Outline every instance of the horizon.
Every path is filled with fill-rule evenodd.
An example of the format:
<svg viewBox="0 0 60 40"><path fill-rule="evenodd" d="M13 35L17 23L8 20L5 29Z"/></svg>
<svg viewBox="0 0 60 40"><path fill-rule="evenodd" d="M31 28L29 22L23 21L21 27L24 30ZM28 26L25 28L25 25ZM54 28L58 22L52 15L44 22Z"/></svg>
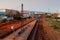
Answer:
<svg viewBox="0 0 60 40"><path fill-rule="evenodd" d="M37 12L48 13L58 13L56 12L46 12L40 11L28 10L24 10L22 11L26 11L30 12L28 11L33 12ZM1 9L0 7L0 12L7 12L4 10L7 10L3 8ZM16 9L7 9L10 10L15 10L21 12L21 9L20 11ZM59 13L60 13L60 12L59 11Z"/></svg>

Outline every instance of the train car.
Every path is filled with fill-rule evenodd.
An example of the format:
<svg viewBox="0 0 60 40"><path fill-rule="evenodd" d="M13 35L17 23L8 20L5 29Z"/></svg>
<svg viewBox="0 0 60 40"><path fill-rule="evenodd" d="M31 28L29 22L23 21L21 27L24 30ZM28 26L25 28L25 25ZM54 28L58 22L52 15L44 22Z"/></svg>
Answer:
<svg viewBox="0 0 60 40"><path fill-rule="evenodd" d="M7 21L7 17L5 16L0 16L0 23L5 22Z"/></svg>
<svg viewBox="0 0 60 40"><path fill-rule="evenodd" d="M3 23L9 21L13 21L14 20L13 17L9 18L7 16L4 16L0 17L0 23Z"/></svg>
<svg viewBox="0 0 60 40"><path fill-rule="evenodd" d="M13 21L15 19L12 17L8 18L7 17L7 21Z"/></svg>

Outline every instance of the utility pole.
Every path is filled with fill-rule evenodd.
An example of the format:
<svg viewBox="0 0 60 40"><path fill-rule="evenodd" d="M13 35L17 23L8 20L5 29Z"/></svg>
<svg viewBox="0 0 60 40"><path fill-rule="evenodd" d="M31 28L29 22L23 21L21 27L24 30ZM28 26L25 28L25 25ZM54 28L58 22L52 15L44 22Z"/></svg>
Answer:
<svg viewBox="0 0 60 40"><path fill-rule="evenodd" d="M23 12L23 2L21 5L21 12Z"/></svg>
<svg viewBox="0 0 60 40"><path fill-rule="evenodd" d="M21 17L23 17L23 2L21 5ZM21 27L22 25L22 18L21 20Z"/></svg>

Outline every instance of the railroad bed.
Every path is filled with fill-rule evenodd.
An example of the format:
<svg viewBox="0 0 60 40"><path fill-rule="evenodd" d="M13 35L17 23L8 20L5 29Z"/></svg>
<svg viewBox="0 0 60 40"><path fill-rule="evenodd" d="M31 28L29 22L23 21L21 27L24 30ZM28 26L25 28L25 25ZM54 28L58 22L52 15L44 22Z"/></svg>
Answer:
<svg viewBox="0 0 60 40"><path fill-rule="evenodd" d="M0 38L4 38L4 37L9 35L10 34L14 31L15 31L20 28L21 28L25 25L32 21L32 20L36 20L34 19L26 19L21 21L19 20L18 20L10 22L5 23L0 25ZM12 30L11 28L13 25L14 29Z"/></svg>
<svg viewBox="0 0 60 40"><path fill-rule="evenodd" d="M28 24L24 25L25 26L21 28L11 34L3 39L4 40L60 40L60 36L55 32L57 31L53 31L55 30L50 26L49 22L44 19L44 17L40 17L37 19L29 22Z"/></svg>
<svg viewBox="0 0 60 40"><path fill-rule="evenodd" d="M55 32L57 31L54 31L54 30L50 25L48 21L44 21L46 20L43 18L39 18L35 27L30 34L27 40L60 40L60 36Z"/></svg>
<svg viewBox="0 0 60 40"><path fill-rule="evenodd" d="M17 30L8 36L2 39L3 40L27 40L27 39L30 34L30 33L34 27L36 22L36 20L35 20L31 22L20 29Z"/></svg>

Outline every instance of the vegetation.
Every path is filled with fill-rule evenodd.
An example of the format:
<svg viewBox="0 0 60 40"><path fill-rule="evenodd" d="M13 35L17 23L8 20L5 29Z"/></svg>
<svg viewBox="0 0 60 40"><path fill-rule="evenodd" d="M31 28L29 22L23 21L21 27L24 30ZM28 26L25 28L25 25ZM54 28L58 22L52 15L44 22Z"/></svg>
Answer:
<svg viewBox="0 0 60 40"><path fill-rule="evenodd" d="M60 34L60 24L59 26L57 21L50 18L47 18L47 19L55 30Z"/></svg>

